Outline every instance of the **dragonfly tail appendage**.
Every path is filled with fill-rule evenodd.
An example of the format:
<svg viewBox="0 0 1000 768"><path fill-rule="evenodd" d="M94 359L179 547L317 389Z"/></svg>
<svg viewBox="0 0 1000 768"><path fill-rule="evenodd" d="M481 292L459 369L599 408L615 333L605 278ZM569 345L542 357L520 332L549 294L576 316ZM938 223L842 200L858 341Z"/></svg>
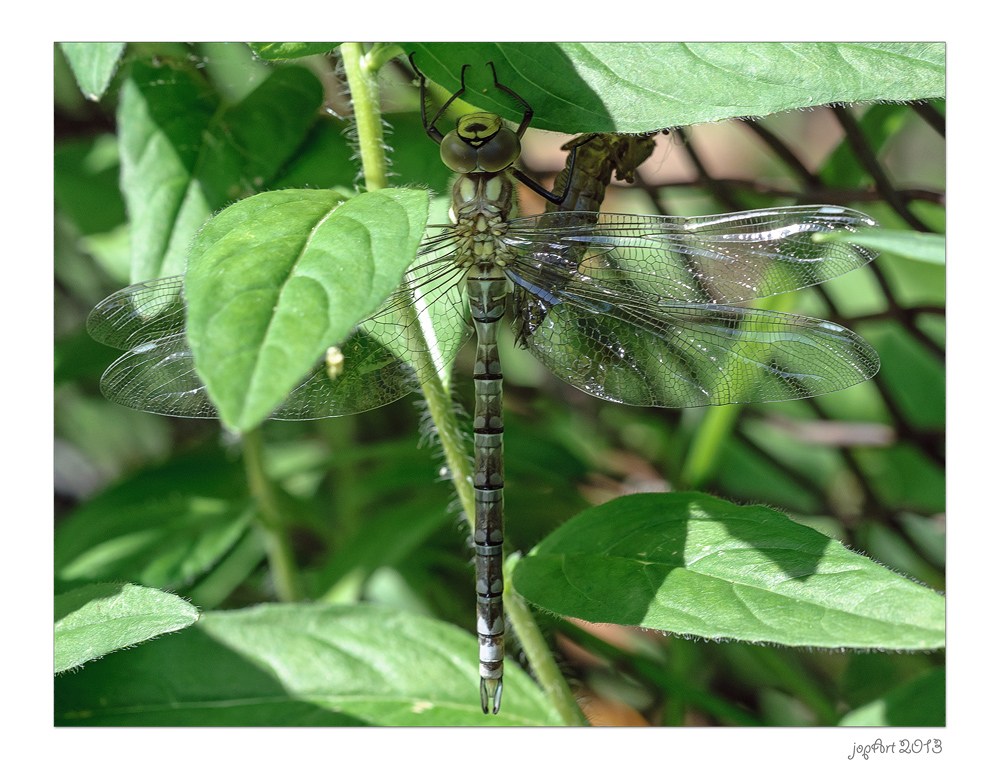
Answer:
<svg viewBox="0 0 1000 768"><path fill-rule="evenodd" d="M481 678L481 684L480 688L482 709L485 714L498 714L501 700L503 686L502 677L494 679Z"/></svg>

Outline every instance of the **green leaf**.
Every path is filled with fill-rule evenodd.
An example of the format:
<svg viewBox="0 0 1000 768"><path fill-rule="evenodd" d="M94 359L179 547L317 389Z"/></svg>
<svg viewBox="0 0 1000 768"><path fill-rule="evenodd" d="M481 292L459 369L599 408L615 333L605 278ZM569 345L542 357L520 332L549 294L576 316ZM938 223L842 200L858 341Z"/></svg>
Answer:
<svg viewBox="0 0 1000 768"><path fill-rule="evenodd" d="M247 431L266 419L333 344L338 344L396 288L405 269L413 260L426 223L428 200L426 190L388 189L361 195L345 203L342 194L327 190L287 190L262 193L231 206L209 222L199 234L191 249L184 286L188 303L187 332L198 372L222 420L231 428Z"/></svg>
<svg viewBox="0 0 1000 768"><path fill-rule="evenodd" d="M245 477L240 463L225 460L220 454L201 452L176 458L164 465L140 473L85 502L55 528L54 561L56 577L64 581L134 581L161 588L179 588L209 571L234 545L251 523L247 508Z"/></svg>
<svg viewBox="0 0 1000 768"><path fill-rule="evenodd" d="M827 240L837 240L849 242L896 254L911 259L941 265L945 265L946 241L945 235L909 231L887 230L874 230L869 232L855 233L818 234L813 237L819 242Z"/></svg>
<svg viewBox="0 0 1000 768"><path fill-rule="evenodd" d="M883 367L880 373L882 388L891 397L897 412L911 427L919 429L944 429L946 422L946 372L940 358L897 323L880 322L866 326L865 335L879 352ZM903 479L895 474L875 482L898 483ZM892 451L891 447L883 450L883 461ZM902 442L895 448L916 447ZM921 386L913 386L917 380Z"/></svg>
<svg viewBox="0 0 1000 768"><path fill-rule="evenodd" d="M193 68L165 63L158 67L137 60L121 90L118 114L118 129L121 159L121 186L131 222L132 282L181 273L190 239L214 209L215 201L210 201L195 176L203 141L218 104L216 98L203 79Z"/></svg>
<svg viewBox="0 0 1000 768"><path fill-rule="evenodd" d="M198 619L198 610L181 598L152 588L126 584L92 584L55 597L54 603L55 613L54 660L56 673L82 665L105 654L143 642L159 635L186 627Z"/></svg>
<svg viewBox="0 0 1000 768"><path fill-rule="evenodd" d="M752 117L837 102L937 98L945 96L944 44L934 43L433 43L403 45L405 51L414 51L416 64L425 74L450 92L458 91L462 66L467 63L465 100L479 108L497 112L509 120L520 121L522 108L508 95L495 89L488 62L494 62L500 83L518 93L535 111L534 127L565 132L640 132L740 117Z"/></svg>
<svg viewBox="0 0 1000 768"><path fill-rule="evenodd" d="M224 102L229 103L239 102L275 72L276 68L257 57L244 42L203 42L193 45L193 54L204 67L203 71L215 88Z"/></svg>
<svg viewBox="0 0 1000 768"><path fill-rule="evenodd" d="M105 92L116 71L126 43L60 43L61 48L69 63L82 93L91 101L99 101Z"/></svg>
<svg viewBox="0 0 1000 768"><path fill-rule="evenodd" d="M289 67L276 71L239 104L223 109L216 95L194 65L165 61L158 66L137 60L122 90L118 116L122 171L121 184L131 222L132 282L183 273L191 239L213 213L249 191L265 187L304 141L322 100L322 89L315 76L303 68Z"/></svg>
<svg viewBox="0 0 1000 768"><path fill-rule="evenodd" d="M223 115L221 127L213 132L215 140L224 142L232 148L232 153L240 162L239 173L255 190L264 187L279 173L305 142L323 101L323 88L316 76L306 68L298 66L285 66L272 71L269 77L240 102L228 108Z"/></svg>
<svg viewBox="0 0 1000 768"><path fill-rule="evenodd" d="M383 511L364 516L359 531L335 554L317 577L319 588L326 592L332 586L345 580L350 584L360 584L379 568L400 562L425 543L432 534L449 520L446 509L436 497L428 502L427 495L412 488L412 483L408 492L409 499ZM402 473L401 468L393 467Z"/></svg>
<svg viewBox="0 0 1000 768"><path fill-rule="evenodd" d="M846 714L839 722L839 726L931 727L944 727L946 723L945 694L945 669L939 668L930 671L894 689L883 696Z"/></svg>
<svg viewBox="0 0 1000 768"><path fill-rule="evenodd" d="M373 605L335 606L285 604L225 612L208 612L192 629L89 666L77 674L56 681L56 720L59 725L131 726L424 725L556 725L560 721L537 686L514 663L505 667L503 707L498 716L483 715L479 701L479 679L475 638L447 623Z"/></svg>
<svg viewBox="0 0 1000 768"><path fill-rule="evenodd" d="M291 43L257 42L259 43L248 43L256 55L265 60L278 60L298 58L318 54L326 53L336 48L340 44L331 42Z"/></svg>
<svg viewBox="0 0 1000 768"><path fill-rule="evenodd" d="M514 571L514 587L527 599L546 610L591 621L630 625L705 637L770 642L798 646L897 649L930 649L944 646L944 597L846 549L842 544L763 506L742 507L699 493L628 495L582 513L545 539Z"/></svg>
<svg viewBox="0 0 1000 768"><path fill-rule="evenodd" d="M90 235L107 232L125 222L125 211L118 184L119 170L117 141L113 134L102 134L82 141L78 140L62 142L55 147L53 189L59 212L68 216L81 234Z"/></svg>
<svg viewBox="0 0 1000 768"><path fill-rule="evenodd" d="M355 159L356 147L350 145L345 135L350 126L348 121L324 116L315 125L295 156L285 167L271 186L275 189L296 188L327 188L344 187L350 189L354 187L357 171ZM404 178L399 180L398 186L405 186L415 183ZM437 153L437 165L443 166Z"/></svg>
<svg viewBox="0 0 1000 768"><path fill-rule="evenodd" d="M79 447L88 465L99 470L100 476L113 477L120 474L124 468L147 462L160 460L170 449L172 437L164 420L151 414L135 411L123 411L121 407L102 398L81 394L79 385L58 387L55 393L55 432L59 439Z"/></svg>

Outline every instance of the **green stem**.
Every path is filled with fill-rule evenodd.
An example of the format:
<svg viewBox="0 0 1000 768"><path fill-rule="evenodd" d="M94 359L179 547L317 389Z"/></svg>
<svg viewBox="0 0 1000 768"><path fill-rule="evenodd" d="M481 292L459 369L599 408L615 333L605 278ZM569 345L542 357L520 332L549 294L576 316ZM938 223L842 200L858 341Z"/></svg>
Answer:
<svg viewBox="0 0 1000 768"><path fill-rule="evenodd" d="M462 436L451 400L449 392L439 377L430 377L421 383L421 389L443 450L448 468L465 516L470 528L475 527L475 508L474 489L472 483L472 464Z"/></svg>
<svg viewBox="0 0 1000 768"><path fill-rule="evenodd" d="M366 188L370 190L386 186L385 149L378 106L377 72L369 68L383 60L385 51L376 46L368 60L362 55L360 44L344 44L342 48L348 84L352 94ZM420 384L432 421L435 426L454 485L470 528L475 528L475 505L471 463L451 400L444 372L438 371L439 375L422 377ZM509 577L505 574L505 593L510 594L507 612L511 627L526 649L531 648L528 658L540 681L567 723L578 724L586 722L568 689L526 604L511 590ZM410 316L402 320L413 335L409 348L414 350L412 364L419 371L437 370L430 353L431 346L423 335L424 322L419 322L415 302L408 302Z"/></svg>
<svg viewBox="0 0 1000 768"><path fill-rule="evenodd" d="M370 61L364 54L361 43L342 43L341 51L353 106L366 189L370 191L387 188L387 167L384 138L382 128L377 71L373 66L381 57L374 57Z"/></svg>
<svg viewBox="0 0 1000 768"><path fill-rule="evenodd" d="M672 638L669 647L669 653L666 663L667 673L677 680L683 680L686 672L693 668L692 650L689 642L680 638ZM689 702L684 686L675 686L672 690L672 694L666 698L663 708L662 725L669 727L683 727L685 715Z"/></svg>
<svg viewBox="0 0 1000 768"><path fill-rule="evenodd" d="M375 43L366 55L364 59L367 67L373 72L377 73L383 65L392 59L404 54L405 52L401 46L396 44Z"/></svg>
<svg viewBox="0 0 1000 768"><path fill-rule="evenodd" d="M733 428L737 418L743 409L743 405L726 405L708 408L696 430L679 476L679 485L681 489L696 489L702 487L703 483L713 476L721 458L722 449Z"/></svg>
<svg viewBox="0 0 1000 768"><path fill-rule="evenodd" d="M524 599L513 587L511 575L521 555L513 554L506 559L504 566L504 605L507 616L515 631L538 682L566 725L575 726L590 725L563 677L544 637Z"/></svg>
<svg viewBox="0 0 1000 768"><path fill-rule="evenodd" d="M274 486L266 475L263 463L263 441L259 427L243 434L243 455L250 488L256 504L258 530L270 565L272 576L279 599L284 602L296 602L303 597L294 558L293 549L279 507Z"/></svg>
<svg viewBox="0 0 1000 768"><path fill-rule="evenodd" d="M376 65L380 65L393 47L375 45L368 56L364 56L360 43L344 43L341 47L349 87L352 95L366 189L370 190L387 187L385 149L380 116ZM424 377L420 384L430 415L438 434L452 479L470 527L474 527L475 511L471 464L452 404L446 381L439 375ZM430 351L430 345L422 335L424 324L418 321L414 302L408 302L412 316L402 319L415 335L410 349L416 349L412 363L416 370L425 371L436 370Z"/></svg>

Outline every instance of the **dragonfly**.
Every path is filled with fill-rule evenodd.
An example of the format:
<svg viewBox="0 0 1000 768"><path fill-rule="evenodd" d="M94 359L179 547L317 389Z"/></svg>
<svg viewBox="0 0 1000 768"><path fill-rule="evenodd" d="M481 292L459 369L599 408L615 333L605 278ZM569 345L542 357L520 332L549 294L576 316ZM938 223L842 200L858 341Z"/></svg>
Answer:
<svg viewBox="0 0 1000 768"><path fill-rule="evenodd" d="M457 176L451 191L451 223L428 232L398 290L326 355L271 415L271 419L306 420L360 413L399 400L428 378L449 370L460 348L475 334L473 441L475 505L474 545L481 705L485 713L498 713L503 689L504 634L503 587L503 380L496 338L500 320L510 317L517 340L563 382L599 398L623 404L669 408L792 400L841 390L872 378L880 367L877 353L860 336L832 322L748 307L749 301L822 283L871 262L877 252L845 242L813 240L816 234L863 231L879 224L861 212L832 205L786 207L690 218L602 213L583 189L599 185L615 166L630 174L639 154L615 154L621 143L591 137L572 148L561 194L547 190L514 165L533 113L527 102L500 81L491 62L494 86L516 101L523 115L515 129L491 112L464 114L446 135L436 126L450 105L465 92L465 65L460 87L429 120L425 77L418 69L422 123L429 137L440 145L442 160ZM100 387L107 399L135 409L179 417L213 418L218 415L197 373L186 337L183 275L130 285L99 303L88 317L88 330L96 340L126 352L105 371ZM515 179L537 191L555 208L540 215L517 216Z"/></svg>

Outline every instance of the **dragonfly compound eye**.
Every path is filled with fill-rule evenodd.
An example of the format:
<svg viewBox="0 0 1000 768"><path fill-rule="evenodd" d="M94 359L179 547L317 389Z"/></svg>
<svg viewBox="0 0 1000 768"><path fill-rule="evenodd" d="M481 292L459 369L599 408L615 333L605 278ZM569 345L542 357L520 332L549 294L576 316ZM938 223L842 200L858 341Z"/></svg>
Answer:
<svg viewBox="0 0 1000 768"><path fill-rule="evenodd" d="M447 167L456 173L468 173L481 172L496 173L510 166L520 156L520 141L514 132L502 126L495 134L484 140L477 139L471 140L462 136L459 131L452 131L444 137L441 143L441 157Z"/></svg>
<svg viewBox="0 0 1000 768"><path fill-rule="evenodd" d="M478 167L477 150L460 137L457 131L451 131L442 140L440 146L440 152L442 160L449 169L458 173L473 173Z"/></svg>
<svg viewBox="0 0 1000 768"><path fill-rule="evenodd" d="M456 129L445 136L441 142L441 155L444 162L451 170L461 173L472 173L479 172L496 173L510 166L520 156L520 142L517 134L505 127L501 118L497 115L485 112L468 114L460 118Z"/></svg>
<svg viewBox="0 0 1000 768"><path fill-rule="evenodd" d="M515 133L506 127L502 127L494 136L480 147L478 153L478 160L479 168L483 171L493 173L498 172L511 165L520 156L520 142Z"/></svg>

